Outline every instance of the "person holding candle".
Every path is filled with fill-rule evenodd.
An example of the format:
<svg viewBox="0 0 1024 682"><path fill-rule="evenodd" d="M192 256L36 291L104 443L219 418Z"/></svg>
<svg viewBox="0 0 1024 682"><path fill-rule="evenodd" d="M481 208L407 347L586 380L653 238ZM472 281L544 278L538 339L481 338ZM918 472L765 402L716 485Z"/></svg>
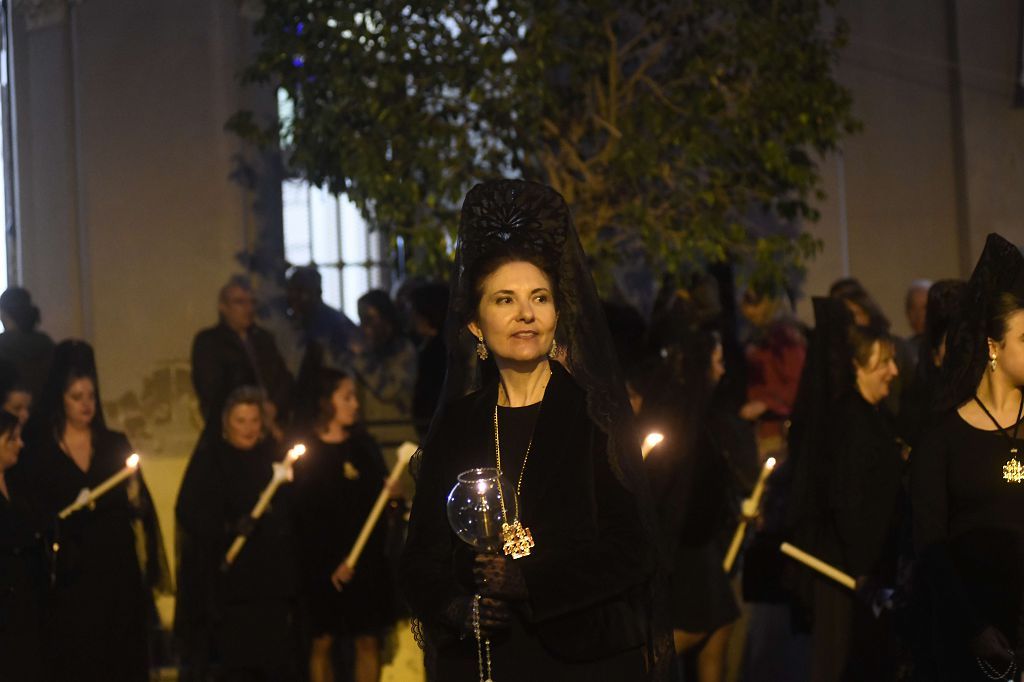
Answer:
<svg viewBox="0 0 1024 682"><path fill-rule="evenodd" d="M274 475L274 465L282 458L277 444L267 436L264 412L265 395L258 387L242 386L231 392L223 408L221 436L201 439L187 466L175 507L179 553L178 580L179 586L174 628L182 658L180 680L205 682L211 674L216 680L263 680L274 682L297 679L296 584L290 510L290 491L287 486L279 488L259 520L251 518L253 507ZM225 554L239 532L247 537L246 543L231 565L225 565Z"/></svg>
<svg viewBox="0 0 1024 682"><path fill-rule="evenodd" d="M968 283L962 308L950 324L939 382L938 418L911 456L911 479L914 543L918 558L915 576L928 608L918 627L929 639L914 661L921 678L943 682L994 679L1019 679L1024 651L1024 489L1022 420L1024 373L1024 260L1019 247L992 233Z"/></svg>
<svg viewBox="0 0 1024 682"><path fill-rule="evenodd" d="M495 180L474 187L463 204L448 316L446 389L422 451L408 534L401 570L405 595L419 623L431 679L453 681L483 679L473 633L490 640L489 655L495 679L637 681L662 672L671 661L670 639L651 615L653 578L656 569L657 525L640 457L640 445L598 297L563 198L549 187L523 181ZM447 497L461 472L480 467L497 467L508 479L507 554L477 554L455 536L446 517Z"/></svg>
<svg viewBox="0 0 1024 682"><path fill-rule="evenodd" d="M21 426L17 417L6 411L0 411L0 679L36 682L42 678L42 624L47 571L42 534L34 528L31 504L15 480L8 476L17 461L22 447Z"/></svg>
<svg viewBox="0 0 1024 682"><path fill-rule="evenodd" d="M745 448L737 448L739 432L732 411L720 408L714 392L725 372L722 344L717 332L701 327L689 298L684 293L668 298L666 306L653 317L650 340L660 360L653 370L653 380L639 382L647 388L639 418L646 430L660 430L666 439L650 453L645 462L672 565L670 584L670 611L675 649L687 670L687 678L707 682L720 682L725 679L726 651L734 621L739 617L739 609L728 577L722 567L724 552L722 538L734 524L731 506L738 482L735 472L747 469L738 462L756 462L756 445L752 428L746 431ZM749 492L748 480L739 485Z"/></svg>
<svg viewBox="0 0 1024 682"><path fill-rule="evenodd" d="M307 390L312 403L306 408L306 428L302 439L309 451L295 467L295 522L302 573L302 593L313 641L310 654L310 679L314 682L328 682L342 676L335 675L333 651L336 641L350 637L355 651L352 679L356 682L374 682L380 678L382 636L396 621L390 568L386 556L387 520L379 521L355 569L343 563L389 474L377 444L358 424L359 404L353 379L341 371L325 368L319 370Z"/></svg>
<svg viewBox="0 0 1024 682"><path fill-rule="evenodd" d="M55 346L52 366L41 396L40 407L29 424L36 429L29 434L23 471L18 472L29 498L40 515L57 523L55 581L50 599L45 656L53 680L149 680L149 634L156 625L152 591L170 592L170 579L155 511L140 470L91 505L57 522L57 513L75 501L86 489L96 488L123 469L133 449L124 435L106 427L92 348L83 341L67 340Z"/></svg>
<svg viewBox="0 0 1024 682"><path fill-rule="evenodd" d="M873 597L873 585L896 586L900 525L906 502L903 478L906 454L884 403L897 372L892 338L883 326L859 326L843 303L834 299L814 299L816 324L808 366L801 385L802 409L811 401L818 409L810 426L803 420L811 417L803 411L793 428L796 475L791 503L802 505L796 517L796 546L857 579L865 597ZM813 595L811 680L826 682L844 680L894 680L900 653L890 619L875 617L869 604L857 599L853 591L819 575L804 574L807 593Z"/></svg>

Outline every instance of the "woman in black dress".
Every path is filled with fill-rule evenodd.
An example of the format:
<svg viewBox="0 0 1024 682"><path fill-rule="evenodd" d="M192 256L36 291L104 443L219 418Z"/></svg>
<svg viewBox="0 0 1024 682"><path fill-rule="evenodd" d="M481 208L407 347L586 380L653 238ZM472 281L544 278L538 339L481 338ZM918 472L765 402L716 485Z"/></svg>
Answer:
<svg viewBox="0 0 1024 682"><path fill-rule="evenodd" d="M494 679L641 681L649 667L643 652L660 653L651 643L649 584L654 570L656 527L624 388L617 370L606 324L564 200L549 188L528 182L500 180L476 186L463 205L449 316L446 394L424 445L402 568L406 597L421 626L427 650L428 674L445 681L474 680L487 671L472 638L476 623L490 640ZM518 512L510 510L509 522L531 532L535 545L517 558L472 553L448 526L445 501L459 474L472 468L497 466L519 491Z"/></svg>
<svg viewBox="0 0 1024 682"><path fill-rule="evenodd" d="M56 579L50 598L45 654L53 680L106 680L145 681L149 679L149 631L155 614L150 589L169 591L169 579L155 512L140 471L124 483L107 492L93 507L80 510L57 524L58 544ZM24 480L29 500L42 518L54 519L59 511L76 500L83 489L94 488L123 468L133 449L123 434L105 427L92 348L82 341L64 341L56 346L51 370L42 394L40 409L34 416L35 431L30 434L18 480ZM140 567L139 556L147 557L145 565Z"/></svg>
<svg viewBox="0 0 1024 682"><path fill-rule="evenodd" d="M932 645L914 664L920 679L951 680L1018 679L1024 638L1022 634L1024 583L1024 465L1021 419L1024 402L1020 386L1024 384L1024 260L1018 247L992 234L970 279L962 315L951 325L942 371L944 404L948 409L912 456L912 496L915 544L919 559L917 584L928 596L929 620L925 623Z"/></svg>
<svg viewBox="0 0 1024 682"><path fill-rule="evenodd" d="M42 634L43 604L47 576L42 536L33 526L31 508L15 481L8 480L7 474L17 462L22 445L20 424L16 416L0 410L0 679L34 682L40 679L42 668L41 638Z"/></svg>
<svg viewBox="0 0 1024 682"><path fill-rule="evenodd" d="M311 393L314 411L310 432L303 440L308 451L295 468L295 523L302 574L302 591L313 639L310 660L310 679L314 682L335 680L332 651L336 639L352 637L355 653L354 682L374 682L380 678L382 636L395 622L390 568L385 555L386 523L379 523L360 557L356 571L343 563L387 478L387 469L377 444L357 423L359 405L354 381L348 375L333 369L319 369Z"/></svg>
<svg viewBox="0 0 1024 682"><path fill-rule="evenodd" d="M725 680L725 655L732 624L740 613L728 578L722 567L724 553L720 539L732 516L730 508L732 474L722 448L719 430L724 416L712 412L712 390L724 373L721 344L713 333L694 329L692 339L682 347L673 349L682 367L662 367L659 377L660 390L645 399L639 422L664 434L665 440L645 459L652 489L672 557L672 569L670 581L671 617L676 652L686 660L700 682ZM751 449L756 448L751 433Z"/></svg>
<svg viewBox="0 0 1024 682"><path fill-rule="evenodd" d="M265 437L264 393L256 387L239 387L230 394L222 416L222 435L208 435L201 440L188 464L176 504L179 558L175 632L182 654L181 678L186 681L225 681L284 682L298 679L297 637L294 624L296 588L288 486L280 487L262 517L253 524L250 512L280 464L281 454L275 441ZM230 567L225 565L225 555L237 534L246 534L248 540Z"/></svg>

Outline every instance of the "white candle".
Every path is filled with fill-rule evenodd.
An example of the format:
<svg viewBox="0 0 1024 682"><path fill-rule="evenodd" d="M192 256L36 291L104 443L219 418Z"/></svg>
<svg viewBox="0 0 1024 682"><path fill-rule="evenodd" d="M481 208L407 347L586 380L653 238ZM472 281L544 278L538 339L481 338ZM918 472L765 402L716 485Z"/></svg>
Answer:
<svg viewBox="0 0 1024 682"><path fill-rule="evenodd" d="M250 513L250 517L255 521L262 516L280 485L285 482L293 480L291 474L294 463L305 454L306 449L303 444L297 444L289 450L282 463L274 466L274 472L270 481L263 491L254 507ZM225 568L230 566L237 557L247 540L247 536L243 534L237 535L225 556L224 562Z"/></svg>
<svg viewBox="0 0 1024 682"><path fill-rule="evenodd" d="M642 458L646 459L652 449L658 445L664 440L664 436L661 433L654 432L650 433L644 438L641 449Z"/></svg>
<svg viewBox="0 0 1024 682"><path fill-rule="evenodd" d="M140 458L138 454L133 453L126 460L125 467L107 479L94 489L88 491L87 495L82 495L74 502L62 510L58 515L61 520L65 519L73 513L87 506L93 505L97 500L127 478L134 474L138 467Z"/></svg>
<svg viewBox="0 0 1024 682"><path fill-rule="evenodd" d="M856 588L856 582L853 577L838 569L788 543L785 542L780 545L780 551L818 572L838 582L848 588L852 590Z"/></svg>
<svg viewBox="0 0 1024 682"><path fill-rule="evenodd" d="M398 448L396 464L374 504L351 550L342 565L347 565L350 569L354 570L361 554L390 496L391 489L398 481L412 457L419 448L416 444L406 441Z"/></svg>
<svg viewBox="0 0 1024 682"><path fill-rule="evenodd" d="M751 496L744 501L741 506L743 517L737 527L723 562L723 570L727 573L731 572L744 538L750 518L756 517L759 512L761 500L767 479L774 469L776 462L775 457L769 457L763 467Z"/></svg>

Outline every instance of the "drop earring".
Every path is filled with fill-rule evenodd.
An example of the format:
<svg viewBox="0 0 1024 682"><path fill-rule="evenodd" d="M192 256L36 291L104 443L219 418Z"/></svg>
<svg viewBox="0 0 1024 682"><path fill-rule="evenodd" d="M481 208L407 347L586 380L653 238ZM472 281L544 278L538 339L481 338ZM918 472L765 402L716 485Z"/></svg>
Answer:
<svg viewBox="0 0 1024 682"><path fill-rule="evenodd" d="M990 368L992 372L995 372L997 364L997 356L993 354L994 355L990 355Z"/></svg>
<svg viewBox="0 0 1024 682"><path fill-rule="evenodd" d="M486 360L489 356L489 352L487 347L484 342L482 334L478 338L478 342L476 346L476 353L478 357L481 361Z"/></svg>
<svg viewBox="0 0 1024 682"><path fill-rule="evenodd" d="M552 359L557 359L561 349L557 343L557 341L553 340L548 355Z"/></svg>

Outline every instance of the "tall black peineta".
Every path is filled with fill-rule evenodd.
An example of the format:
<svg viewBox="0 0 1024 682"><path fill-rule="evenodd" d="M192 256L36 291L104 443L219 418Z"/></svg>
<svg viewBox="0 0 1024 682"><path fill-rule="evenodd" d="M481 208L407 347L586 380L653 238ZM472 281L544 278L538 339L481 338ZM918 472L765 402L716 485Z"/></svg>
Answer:
<svg viewBox="0 0 1024 682"><path fill-rule="evenodd" d="M1024 256L1019 247L993 232L988 237L983 251L973 271L962 300L963 305L951 321L947 333L946 352L941 371L941 389L937 399L937 407L942 410L953 409L973 396L984 373L988 360L987 338L1000 339L1007 309L1006 299L1018 301L1009 309L1020 309L1024 304Z"/></svg>

